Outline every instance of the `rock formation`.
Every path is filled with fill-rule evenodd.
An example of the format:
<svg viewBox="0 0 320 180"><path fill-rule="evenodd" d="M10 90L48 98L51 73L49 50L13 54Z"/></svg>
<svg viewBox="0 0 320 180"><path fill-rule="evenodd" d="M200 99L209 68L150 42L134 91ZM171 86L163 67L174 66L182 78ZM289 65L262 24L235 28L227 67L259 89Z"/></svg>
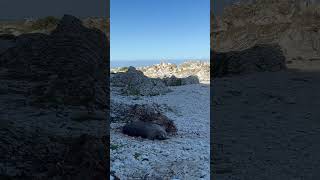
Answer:
<svg viewBox="0 0 320 180"><path fill-rule="evenodd" d="M16 37L16 46L6 51L0 58L1 67L7 69L7 73L4 76L9 79L17 79L29 81L31 86L28 95L35 104L45 104L82 105L92 109L107 109L107 85L106 81L109 74L106 70L108 64L109 54L106 36L98 30L96 31L86 28L82 25L81 21L71 16L64 16L55 30L50 35L40 34L27 34Z"/></svg>
<svg viewBox="0 0 320 180"><path fill-rule="evenodd" d="M109 150L107 142L107 117L102 119L92 118L94 114L99 115L108 112L109 108L107 101L109 92L107 81L109 74L108 62L109 58L109 44L104 33L96 29L89 29L83 26L80 20L70 15L65 15L51 34L30 33L21 35L16 37L14 46L4 51L0 56L0 115L1 123L5 125L0 127L0 159L5 163L0 163L0 177L10 179L108 179L107 171L109 160L107 155ZM83 121L73 121L74 114L83 115L87 118Z"/></svg>
<svg viewBox="0 0 320 180"><path fill-rule="evenodd" d="M211 15L215 18L211 23L211 46L215 52L239 51L253 47L258 44L279 44L283 51L285 56L288 61L295 60L310 60L320 59L320 44L319 46L320 38L320 23L320 7L318 3L314 1L296 0L258 0L247 3L241 3L234 4L226 8L220 17Z"/></svg>
<svg viewBox="0 0 320 180"><path fill-rule="evenodd" d="M257 45L252 48L241 51L224 53L218 53L212 52L212 57L214 61L213 68L213 77L220 77L228 75L245 74L256 72L273 71L278 71L282 70L286 68L285 61L285 57L284 57L280 47L277 45Z"/></svg>
<svg viewBox="0 0 320 180"><path fill-rule="evenodd" d="M198 61L188 61L183 63L178 66L174 64L168 63L161 63L156 65L138 68L138 70L140 70L147 76L153 78L169 78L172 76L174 76L178 78L186 78L190 76L194 76L198 78L200 82L206 82L210 81L210 63L206 62Z"/></svg>
<svg viewBox="0 0 320 180"><path fill-rule="evenodd" d="M133 67L129 67L128 71L126 72L114 74L111 78L111 86L122 87L122 92L127 95L132 95L151 96L158 95L166 93L170 91L168 87L159 79L151 78L146 77L142 72L137 70Z"/></svg>
<svg viewBox="0 0 320 180"><path fill-rule="evenodd" d="M199 84L199 80L197 76L190 76L183 78L178 78L173 75L172 76L163 78L162 81L168 86L178 86L192 84Z"/></svg>

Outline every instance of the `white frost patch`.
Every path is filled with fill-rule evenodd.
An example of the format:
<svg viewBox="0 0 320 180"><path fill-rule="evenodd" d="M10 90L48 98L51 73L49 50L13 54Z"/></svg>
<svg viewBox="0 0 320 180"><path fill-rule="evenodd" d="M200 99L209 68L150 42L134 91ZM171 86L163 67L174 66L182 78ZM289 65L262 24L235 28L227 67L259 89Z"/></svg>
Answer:
<svg viewBox="0 0 320 180"><path fill-rule="evenodd" d="M139 138L130 137L121 133L121 128L124 124L116 123L111 124L111 150L110 154L111 160L111 170L119 179L154 179L158 178L165 179L182 179L186 180L203 179L210 179L210 94L209 85L201 84L195 84L186 86L170 87L173 91L165 95L149 97L142 97L136 100L131 97L120 96L113 93L112 100L120 102L125 102L129 104L140 104L155 103L170 107L166 115L175 122L179 133L167 140L160 141L155 139L155 141Z"/></svg>

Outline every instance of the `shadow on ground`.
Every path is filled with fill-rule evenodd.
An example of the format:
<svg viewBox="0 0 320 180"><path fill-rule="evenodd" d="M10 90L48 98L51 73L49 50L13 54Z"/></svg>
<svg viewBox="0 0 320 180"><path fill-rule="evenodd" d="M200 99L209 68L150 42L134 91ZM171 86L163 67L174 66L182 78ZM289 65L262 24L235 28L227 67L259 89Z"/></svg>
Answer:
<svg viewBox="0 0 320 180"><path fill-rule="evenodd" d="M211 168L214 178L219 180L228 179L302 179L311 180L320 178L320 173L317 167L320 167L320 146L318 142L320 138L320 113L319 109L320 103L320 83L320 71L313 70L309 71L293 69L289 69L276 72L262 72L239 76L216 78L211 85L211 91L212 95L211 104L211 146L212 144Z"/></svg>

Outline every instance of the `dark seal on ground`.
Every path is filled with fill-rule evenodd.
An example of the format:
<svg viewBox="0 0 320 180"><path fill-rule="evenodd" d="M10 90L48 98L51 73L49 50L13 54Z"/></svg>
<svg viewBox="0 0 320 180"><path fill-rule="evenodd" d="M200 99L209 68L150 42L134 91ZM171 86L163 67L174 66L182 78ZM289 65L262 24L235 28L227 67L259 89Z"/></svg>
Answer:
<svg viewBox="0 0 320 180"><path fill-rule="evenodd" d="M154 140L156 139L161 140L168 139L167 136L167 134L164 128L161 126L157 124L148 122L139 121L135 121L125 125L122 130L124 134L126 134L130 136L138 136L149 139Z"/></svg>

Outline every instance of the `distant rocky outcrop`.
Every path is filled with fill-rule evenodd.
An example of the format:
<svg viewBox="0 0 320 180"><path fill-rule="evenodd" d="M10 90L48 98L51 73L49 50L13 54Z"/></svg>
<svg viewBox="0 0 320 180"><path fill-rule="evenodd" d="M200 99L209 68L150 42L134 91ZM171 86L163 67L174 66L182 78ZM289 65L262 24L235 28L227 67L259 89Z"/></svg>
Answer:
<svg viewBox="0 0 320 180"><path fill-rule="evenodd" d="M278 71L286 69L285 58L283 54L279 45L257 45L253 47L242 51L238 51L223 53L218 53L212 52L212 56L214 64L213 65L213 77L221 77L229 75L249 74L255 72L274 71Z"/></svg>
<svg viewBox="0 0 320 180"><path fill-rule="evenodd" d="M161 63L156 65L138 68L138 70L142 71L146 76L153 78L171 78L169 77L174 76L177 78L187 78L191 76L193 77L197 77L198 78L200 82L209 82L210 80L210 63L208 62L196 61L188 61L183 63L178 66L174 64L168 63Z"/></svg>
<svg viewBox="0 0 320 180"><path fill-rule="evenodd" d="M132 95L151 96L158 95L166 93L170 91L170 89L159 79L146 77L142 72L137 70L133 67L129 67L127 71L125 72L120 73L120 72L115 74L111 76L111 86L121 87L122 89L122 93L128 95Z"/></svg>
<svg viewBox="0 0 320 180"><path fill-rule="evenodd" d="M215 52L239 51L253 47L258 44L279 44L284 53L287 61L304 60L315 60L320 59L320 5L316 1L294 0L257 0L253 1L241 1L226 8L220 17L212 15L214 19L211 23L211 46Z"/></svg>

